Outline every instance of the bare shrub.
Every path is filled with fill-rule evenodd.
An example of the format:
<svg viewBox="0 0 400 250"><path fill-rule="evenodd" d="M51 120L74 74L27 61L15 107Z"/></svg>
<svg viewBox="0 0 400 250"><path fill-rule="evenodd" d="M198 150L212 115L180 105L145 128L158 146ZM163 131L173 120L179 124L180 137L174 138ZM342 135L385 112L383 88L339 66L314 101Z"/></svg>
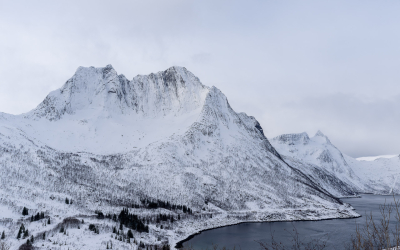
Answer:
<svg viewBox="0 0 400 250"><path fill-rule="evenodd" d="M274 237L274 233L271 229L271 243L267 243L259 241L255 241L260 245L261 249L266 250L283 250L287 249L300 250L322 250L326 248L327 246L327 242L329 238L328 234L317 239L310 239L307 241L300 239L300 235L293 223L292 224L292 228L293 226L292 232L289 231L285 229L285 230L291 237L291 241L292 245L289 248L281 243L282 242L277 242Z"/></svg>
<svg viewBox="0 0 400 250"><path fill-rule="evenodd" d="M396 246L400 246L400 201L395 199L393 195L393 202L389 204L384 204L380 206L381 219L377 220L374 220L372 213L365 216L366 224L362 227L357 225L355 234L352 237L351 242L347 249L360 250L385 249L389 249ZM390 222L392 218L395 218L394 222Z"/></svg>
<svg viewBox="0 0 400 250"><path fill-rule="evenodd" d="M9 250L10 248L10 244L6 243L8 242L2 241L0 243L0 250Z"/></svg>

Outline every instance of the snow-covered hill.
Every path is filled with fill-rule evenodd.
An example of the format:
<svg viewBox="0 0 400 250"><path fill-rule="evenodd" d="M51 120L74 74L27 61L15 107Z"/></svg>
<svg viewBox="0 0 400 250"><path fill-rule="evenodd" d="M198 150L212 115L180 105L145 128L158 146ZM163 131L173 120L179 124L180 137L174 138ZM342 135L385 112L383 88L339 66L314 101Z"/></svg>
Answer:
<svg viewBox="0 0 400 250"><path fill-rule="evenodd" d="M290 165L297 168L310 177L314 181L334 195L340 197L356 196L359 192L366 192L369 188L364 181L357 176L354 172L351 165L348 164L345 157L330 141L322 132L318 131L315 136L310 138L307 133L293 134L286 134L278 136L272 139L271 143Z"/></svg>
<svg viewBox="0 0 400 250"><path fill-rule="evenodd" d="M400 160L399 156L393 155L389 155L373 157L362 157L356 159L341 153L322 132L318 131L314 137L309 138L308 133L292 134L286 134L278 136L272 139L271 143L288 164L300 170L326 190L338 197L353 196L365 192L379 194L383 194L400 193Z"/></svg>
<svg viewBox="0 0 400 250"><path fill-rule="evenodd" d="M216 88L203 86L198 78L184 68L176 66L149 76L138 76L129 81L109 65L103 68L79 68L73 77L65 83L63 87L50 93L38 107L27 113L17 116L0 113L0 209L7 212L7 218L0 223L5 228L7 237L16 246L22 242L15 239L20 223L28 224L32 234L36 236L49 229L47 223L37 224L22 219L20 214L23 207L27 207L30 213L43 212L59 224L67 217L88 218L95 224L102 224L98 246L88 245L82 249L99 248L112 235L112 225L119 226L116 222L95 219L91 217L96 209L108 213L119 213L123 207L130 207L129 211L138 215L149 225L149 233L134 233L136 237L149 246L166 242L173 244L202 229L246 221L301 219L316 219L358 216L349 205L344 204L327 191L325 182L320 182L304 173L302 169L287 164L266 138L260 125L255 118L233 110L222 92ZM158 201L190 207L195 213L183 216L182 211L160 208L153 210L145 209L149 201ZM333 164L327 174L337 173L355 180L350 170ZM175 217L175 222L161 222L155 219L159 213L167 213ZM53 231L49 240L62 241ZM65 197L74 200L73 205L65 205ZM328 155L322 153L320 158L329 164ZM124 245L126 241L127 228L123 228ZM37 241L38 246L45 242ZM177 221L178 215L183 218Z"/></svg>
<svg viewBox="0 0 400 250"><path fill-rule="evenodd" d="M356 174L362 178L368 181L370 186L373 187L372 192L379 194L393 194L391 193L400 194L400 155L395 155L391 156L385 155L386 156L369 157L365 157L356 159L346 156L346 159L349 163Z"/></svg>

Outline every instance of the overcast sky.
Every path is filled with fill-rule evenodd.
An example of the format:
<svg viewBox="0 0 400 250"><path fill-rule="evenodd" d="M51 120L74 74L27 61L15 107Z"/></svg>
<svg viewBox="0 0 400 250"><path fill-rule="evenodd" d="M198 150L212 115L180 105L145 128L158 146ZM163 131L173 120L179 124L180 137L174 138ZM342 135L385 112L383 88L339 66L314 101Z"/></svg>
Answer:
<svg viewBox="0 0 400 250"><path fill-rule="evenodd" d="M111 63L117 71L130 79L136 75L160 71L174 65L184 66L200 78L205 85L218 87L224 92L235 111L253 115L260 122L269 138L285 133L307 132L312 136L319 128L343 152L354 157L400 153L400 0L370 1L366 0L282 1L275 0L245 1L190 1L186 0L134 1L10 1L0 0L0 111L15 114L27 112L37 106L49 92L60 87L81 66L91 66L102 67Z"/></svg>

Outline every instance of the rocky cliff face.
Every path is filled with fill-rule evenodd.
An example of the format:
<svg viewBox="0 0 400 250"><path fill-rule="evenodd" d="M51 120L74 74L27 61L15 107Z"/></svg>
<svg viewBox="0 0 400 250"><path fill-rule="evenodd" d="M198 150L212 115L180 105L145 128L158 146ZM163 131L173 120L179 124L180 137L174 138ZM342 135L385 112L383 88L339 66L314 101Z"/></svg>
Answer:
<svg viewBox="0 0 400 250"><path fill-rule="evenodd" d="M204 101L205 94L210 89L202 85L198 78L184 68L180 67L172 67L162 72L145 76L140 75L129 81L123 75L119 75L110 64L103 68L96 68L92 67L88 68L80 67L72 78L67 81L62 88L50 93L42 103L35 109L27 114L26 116L30 118L45 118L52 121L61 119L66 114L73 115L88 109L92 109L106 113L107 115L126 114L132 115L137 114L148 117L163 116L170 114L180 114L191 111L201 106Z"/></svg>

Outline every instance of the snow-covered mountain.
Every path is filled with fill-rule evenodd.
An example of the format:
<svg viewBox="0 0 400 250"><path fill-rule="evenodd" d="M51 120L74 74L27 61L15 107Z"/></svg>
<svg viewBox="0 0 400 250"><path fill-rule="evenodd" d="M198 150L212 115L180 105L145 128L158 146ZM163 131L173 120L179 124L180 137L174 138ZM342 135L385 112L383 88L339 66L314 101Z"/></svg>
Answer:
<svg viewBox="0 0 400 250"><path fill-rule="evenodd" d="M275 137L271 141L272 144L288 164L300 170L309 176L312 180L337 197L341 197L354 196L361 192L367 192L369 188L364 181L357 176L354 172L351 165L347 162L346 158L330 141L320 130L314 136L310 138L307 133L293 134L286 134Z"/></svg>
<svg viewBox="0 0 400 250"><path fill-rule="evenodd" d="M357 180L351 170L331 161L339 156L330 156L328 151L320 152L316 158L331 169L321 173L328 181L319 181L307 172L307 168L298 167L295 159L282 158L264 135L261 127L255 118L233 110L222 92L214 87L206 87L191 72L181 67L172 67L164 71L146 76L137 76L130 81L109 66L102 68L80 68L61 88L50 93L38 107L27 113L17 116L0 113L0 211L7 211L8 227L4 227L14 246L20 244L13 235L17 233L21 219L20 213L25 206L32 213L43 211L57 223L68 217L87 218L97 210L107 213L119 213L123 207L134 205L129 211L145 218L150 228L149 233L137 233L138 237L147 244L174 243L203 229L245 221L300 219L316 219L359 216L348 206L329 193L334 191L351 194L346 188L358 188L357 184L351 185L350 180ZM182 220L164 224L154 219L157 214L162 212L177 217L181 212L163 209L149 210L143 207L143 201L157 201L186 205L196 213ZM102 226L102 236L94 243L88 243L87 249L97 248L109 239L113 224L111 220ZM49 229L49 225L40 226L25 220L31 233L36 235ZM339 179L348 186L341 191L337 189L328 189L330 180ZM64 205L65 197L74 200L73 205ZM96 219L89 217L93 224L100 223ZM316 141L328 140L321 135Z"/></svg>
<svg viewBox="0 0 400 250"><path fill-rule="evenodd" d="M318 131L315 136L310 138L307 133L293 134L286 134L278 136L272 139L271 143L287 163L303 172L316 183L337 197L353 196L362 193L389 194L393 193L400 194L400 157L397 155L389 155L373 157L362 157L356 159L344 154L330 142L330 140L322 132Z"/></svg>
<svg viewBox="0 0 400 250"><path fill-rule="evenodd" d="M199 116L210 88L203 86L198 78L184 68L178 67L173 67L163 72L146 76L137 76L130 82L122 75L118 75L110 64L104 68L79 68L73 77L66 82L63 87L50 93L38 107L27 113L11 119L16 119L19 128L30 136L55 149L71 152L87 152L103 154L121 153L144 147L154 142L175 134L183 134L188 127L194 123Z"/></svg>
<svg viewBox="0 0 400 250"><path fill-rule="evenodd" d="M369 185L373 188L372 192L379 194L393 194L391 193L400 194L400 155L384 155L386 156L368 157L358 158L356 159L346 156L346 159L349 163L356 174L362 178L368 181Z"/></svg>

